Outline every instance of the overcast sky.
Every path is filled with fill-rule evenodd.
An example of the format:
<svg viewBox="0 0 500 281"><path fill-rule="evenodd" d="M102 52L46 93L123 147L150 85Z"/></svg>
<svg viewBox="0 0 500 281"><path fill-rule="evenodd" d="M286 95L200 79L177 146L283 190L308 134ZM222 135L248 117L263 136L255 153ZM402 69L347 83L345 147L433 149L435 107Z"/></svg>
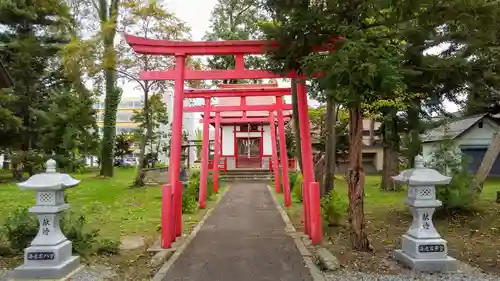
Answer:
<svg viewBox="0 0 500 281"><path fill-rule="evenodd" d="M210 19L211 13L215 6L218 0L164 0L167 4L168 9L176 14L178 18L186 22L189 27L191 27L191 31L192 39L196 41L201 40L205 33L210 27ZM124 92L125 96L134 96L138 95L131 85L130 87L124 86ZM456 105L445 101L445 107L450 111L454 111L458 109ZM433 50L430 50L429 53L439 52L440 47ZM284 84L279 86L287 87L288 85ZM311 101L312 105L316 103L315 101Z"/></svg>

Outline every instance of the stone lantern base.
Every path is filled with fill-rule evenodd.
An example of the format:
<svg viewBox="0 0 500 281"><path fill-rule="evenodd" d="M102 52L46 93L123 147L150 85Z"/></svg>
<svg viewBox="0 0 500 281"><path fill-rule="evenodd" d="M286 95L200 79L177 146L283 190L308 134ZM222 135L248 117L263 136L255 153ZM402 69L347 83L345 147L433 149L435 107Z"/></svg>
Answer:
<svg viewBox="0 0 500 281"><path fill-rule="evenodd" d="M72 256L72 243L68 240L54 246L32 246L25 249L25 263L13 270L11 277L15 280L63 279L77 270L80 269L80 258L77 256Z"/></svg>
<svg viewBox="0 0 500 281"><path fill-rule="evenodd" d="M418 239L406 234L402 238L402 250L395 250L393 254L394 259L409 267L416 272L453 272L457 270L458 266L457 260L447 255L447 244L445 240L440 238L436 239Z"/></svg>

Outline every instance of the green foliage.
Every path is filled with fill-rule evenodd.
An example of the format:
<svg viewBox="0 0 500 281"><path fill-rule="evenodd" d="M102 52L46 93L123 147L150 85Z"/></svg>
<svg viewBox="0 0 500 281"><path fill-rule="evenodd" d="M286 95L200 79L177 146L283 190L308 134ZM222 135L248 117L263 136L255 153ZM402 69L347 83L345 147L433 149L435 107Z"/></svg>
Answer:
<svg viewBox="0 0 500 281"><path fill-rule="evenodd" d="M100 175L103 176L112 177L114 174L114 151L116 135L116 125L117 107L120 102L122 93L122 89L115 87L111 90L107 90L105 101L104 121L103 130L103 135L101 143L100 159L101 167ZM113 83L113 80L109 80Z"/></svg>
<svg viewBox="0 0 500 281"><path fill-rule="evenodd" d="M297 174L296 178L293 184L292 191L292 200L295 202L301 202L303 201L302 186L302 176L301 174Z"/></svg>
<svg viewBox="0 0 500 281"><path fill-rule="evenodd" d="M115 156L121 158L132 153L134 151L132 147L134 140L133 135L129 133L121 133L116 137L115 146Z"/></svg>
<svg viewBox="0 0 500 281"><path fill-rule="evenodd" d="M289 182L290 190L293 191L295 183L296 182L298 177L300 174L299 172L295 171L294 172L290 172L289 175ZM280 176L281 178L281 175Z"/></svg>
<svg viewBox="0 0 500 281"><path fill-rule="evenodd" d="M147 119L145 108L140 111L135 111L132 117L132 121L140 124L135 138L138 139L145 138L146 144L149 148L150 156L156 159L159 153L164 151L168 151L168 145L170 144L169 137L161 127L168 124L168 113L166 105L163 101L161 93L150 96L148 103L147 113L149 116ZM160 146L164 143L168 143L166 147ZM171 134L171 128L167 131ZM149 135L147 132L148 128L150 130ZM161 141L167 138L167 141ZM154 164L157 161L153 161Z"/></svg>
<svg viewBox="0 0 500 281"><path fill-rule="evenodd" d="M98 243L99 231L98 229L88 229L87 224L86 218L82 215L77 215L70 213L66 213L61 221L61 228L64 234L73 244L73 250L77 253L85 256L91 254L95 250L94 246Z"/></svg>
<svg viewBox="0 0 500 281"><path fill-rule="evenodd" d="M193 173L190 177L187 186L188 187L183 190L182 203L182 213L188 214L192 214L193 213L197 210L198 206L198 202L200 183L200 174L198 173Z"/></svg>
<svg viewBox="0 0 500 281"><path fill-rule="evenodd" d="M19 252L25 249L30 244L33 239L37 234L39 229L38 222L36 218L33 214L29 213L27 209L23 208L24 209L18 209L9 215L2 228L2 232L9 243L10 248L14 251Z"/></svg>
<svg viewBox="0 0 500 281"><path fill-rule="evenodd" d="M102 239L98 244L97 250L97 254L104 255L115 255L119 254L119 250L120 242L116 240L108 239Z"/></svg>
<svg viewBox="0 0 500 281"><path fill-rule="evenodd" d="M213 195L215 194L213 190L213 184L214 186L213 177L213 173L209 172L209 173L207 177L207 182L206 186L207 190L207 200L213 200Z"/></svg>
<svg viewBox="0 0 500 281"><path fill-rule="evenodd" d="M97 251L97 253L104 253L113 254L118 252L118 242L108 239L99 241L99 229L89 229L85 216L68 213L63 215L60 223L63 233L73 244L73 248L76 253L86 256L92 254ZM11 249L16 252L20 252L30 244L39 231L39 224L34 214L29 213L26 208L19 208L9 216L2 227L2 232L8 242Z"/></svg>
<svg viewBox="0 0 500 281"><path fill-rule="evenodd" d="M341 224L341 221L344 215L345 216L347 212L348 204L345 197L341 197L335 190L331 190L328 194L321 199L321 213L324 221L327 222L329 226L337 226Z"/></svg>
<svg viewBox="0 0 500 281"><path fill-rule="evenodd" d="M214 41L223 40L249 40L262 39L263 35L259 31L259 24L265 17L258 5L258 0L243 0L239 1L229 0L219 0L212 12L211 19L211 30L204 35L204 40ZM208 67L211 69L234 69L235 65L235 60L234 56L214 56L208 59ZM245 66L250 69L262 68L264 62L262 58L251 56L245 56ZM223 81L223 83L234 83L237 81Z"/></svg>
<svg viewBox="0 0 500 281"><path fill-rule="evenodd" d="M436 170L445 175L452 177L451 182L447 185L436 186L436 198L442 202L445 211L466 211L470 210L474 203L474 197L470 188L473 177L468 170L468 160L463 155L452 139L446 139L439 143L438 146L431 154L431 161L426 165L430 168L436 169Z"/></svg>

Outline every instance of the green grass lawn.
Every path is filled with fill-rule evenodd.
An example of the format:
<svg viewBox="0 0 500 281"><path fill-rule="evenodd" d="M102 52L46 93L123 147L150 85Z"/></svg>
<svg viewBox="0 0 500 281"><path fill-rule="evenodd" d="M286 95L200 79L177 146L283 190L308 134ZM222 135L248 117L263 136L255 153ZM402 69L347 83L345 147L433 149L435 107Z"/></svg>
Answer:
<svg viewBox="0 0 500 281"><path fill-rule="evenodd" d="M115 177L106 179L96 177L96 173L78 174L71 174L75 178L82 181L77 187L67 190L68 202L71 206L70 211L79 214L85 214L90 227L100 229L101 236L105 238L118 239L123 236L134 235L150 236L155 235L160 224L161 212L161 186L150 186L143 188L131 188L130 186L135 176L136 170L131 168L115 169ZM33 206L35 202L35 192L22 190L14 183L0 184L0 221L0 226L7 216L18 208L27 208ZM191 229L205 212L198 212L194 214L184 214L185 228Z"/></svg>
<svg viewBox="0 0 500 281"><path fill-rule="evenodd" d="M145 237L147 246L136 250L128 251L121 251L119 255L113 256L87 256L84 262L108 265L116 271L117 275L113 280L149 280L153 272L150 266L151 253L146 252L146 248L152 245L159 236L158 230L161 222L161 186L150 186L142 188L130 188L136 173L135 169L117 168L113 178L97 178L97 172L82 174L71 174L82 182L76 187L66 191L68 203L72 206L69 211L79 215L84 213L89 227L100 230L100 239L111 239L116 241L122 237L136 235ZM35 202L35 192L22 190L14 183L0 183L0 229L7 217L18 208L27 208L33 206ZM198 210L193 214L183 214L183 231L186 235L191 232L208 210L214 206L227 189L222 185L220 192L207 201L207 208L203 210ZM12 268L22 263L22 255L6 258L0 257L0 268ZM11 181L8 171L0 174L7 181Z"/></svg>
<svg viewBox="0 0 500 281"><path fill-rule="evenodd" d="M364 203L366 232L374 251L373 253L356 252L350 247L349 232L346 211L341 226L329 226L324 223L325 244L339 259L342 265L359 271L373 271L381 273L397 273L390 270L400 271L400 267L388 267L386 261L391 255L393 250L400 247L400 238L407 230L411 224L412 218L410 211L404 202L407 196L407 189L397 192L389 192L381 191L379 187L380 176L367 176L365 180L365 199ZM469 213L441 215L433 220L438 231L448 242L450 255L460 260L481 268L486 271L499 274L500 254L500 219L500 204L495 203L496 197L496 192L500 190L500 179L490 179L485 183L483 191L473 211ZM303 227L301 217L303 205L295 201L286 211L294 224L300 231ZM335 188L340 197L347 203L347 184L343 177L339 175L335 181ZM283 194L277 194L278 201L283 202Z"/></svg>
<svg viewBox="0 0 500 281"><path fill-rule="evenodd" d="M102 237L116 239L126 235L140 234L147 236L155 233L160 221L161 201L161 191L159 186L152 186L144 188L129 188L136 173L134 169L115 169L115 177L109 179L97 178L95 173L83 174L73 174L72 176L82 181L77 187L66 191L68 198L68 202L71 206L70 212L85 215L91 227L99 229ZM0 184L0 211L3 215L0 219L0 226L5 217L18 208L25 208L33 206L35 202L35 192L22 190L14 183Z"/></svg>

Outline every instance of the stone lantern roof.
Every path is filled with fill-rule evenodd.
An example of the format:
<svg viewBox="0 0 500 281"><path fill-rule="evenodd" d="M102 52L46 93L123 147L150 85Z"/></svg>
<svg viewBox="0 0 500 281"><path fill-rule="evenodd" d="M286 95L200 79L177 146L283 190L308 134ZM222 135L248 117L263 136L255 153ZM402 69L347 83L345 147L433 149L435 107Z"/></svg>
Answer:
<svg viewBox="0 0 500 281"><path fill-rule="evenodd" d="M423 162L423 157L419 155L415 158L415 168L402 171L399 175L393 177L394 181L401 184L420 185L436 185L447 184L451 181L452 177L445 176L433 169L429 169L424 167Z"/></svg>
<svg viewBox="0 0 500 281"><path fill-rule="evenodd" d="M56 161L51 159L46 162L46 173L37 174L31 177L27 180L17 185L23 189L29 189L41 191L53 191L60 190L76 186L80 183L80 181L72 178L70 175L56 172Z"/></svg>

